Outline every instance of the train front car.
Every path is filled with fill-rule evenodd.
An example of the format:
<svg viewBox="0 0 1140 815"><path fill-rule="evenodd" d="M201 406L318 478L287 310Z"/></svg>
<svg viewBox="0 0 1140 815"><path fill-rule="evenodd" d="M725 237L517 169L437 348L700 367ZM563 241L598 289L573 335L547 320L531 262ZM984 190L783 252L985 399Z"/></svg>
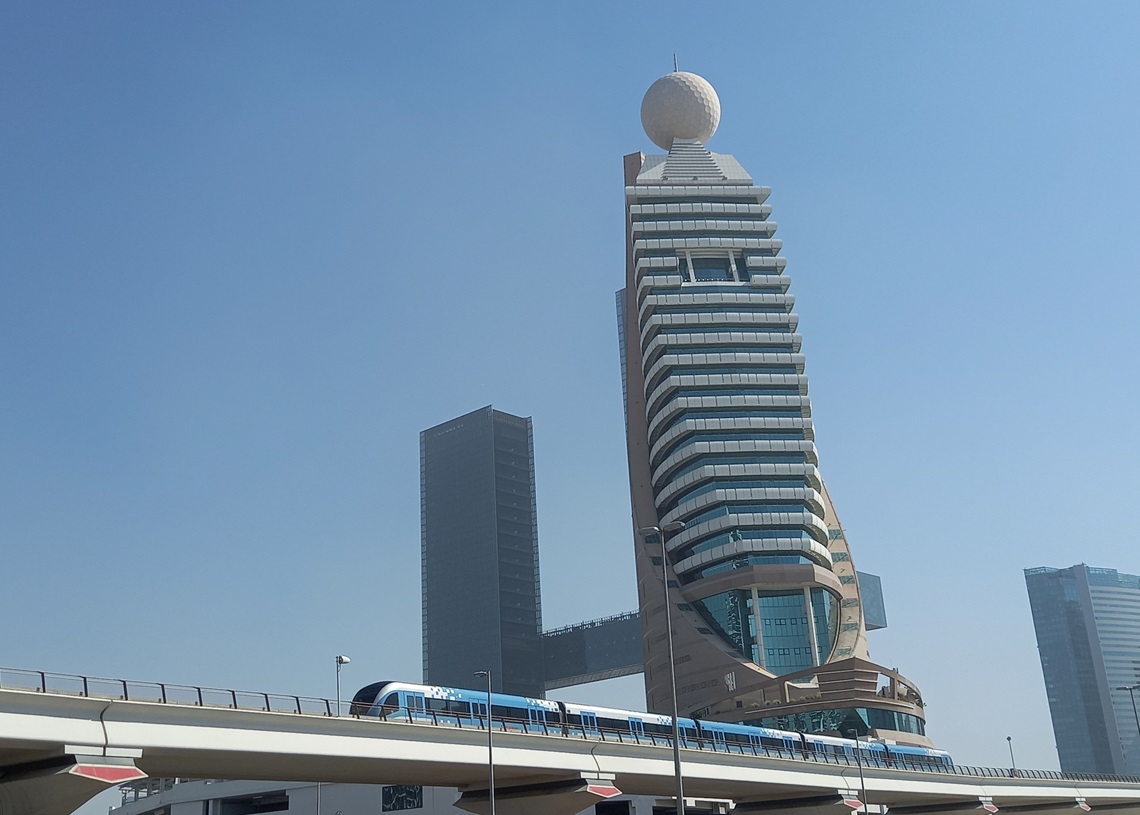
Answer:
<svg viewBox="0 0 1140 815"><path fill-rule="evenodd" d="M357 691L352 700L350 707L350 715L357 716L374 716L379 714L372 710L378 699L385 695L382 690L390 685L397 684L390 680L385 680L370 684Z"/></svg>
<svg viewBox="0 0 1140 815"><path fill-rule="evenodd" d="M352 710L355 715L373 716L389 720L466 727L486 727L487 719L487 691L430 686L401 682L382 682L369 685L359 691L354 699ZM491 720L504 729L522 732L554 734L561 733L560 707L556 702L503 694L491 694Z"/></svg>

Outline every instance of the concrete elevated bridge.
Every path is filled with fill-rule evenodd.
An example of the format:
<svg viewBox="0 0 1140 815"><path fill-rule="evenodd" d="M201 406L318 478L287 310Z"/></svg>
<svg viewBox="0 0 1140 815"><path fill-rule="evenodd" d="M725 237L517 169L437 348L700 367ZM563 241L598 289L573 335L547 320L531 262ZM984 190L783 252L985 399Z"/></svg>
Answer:
<svg viewBox="0 0 1140 815"><path fill-rule="evenodd" d="M352 716L323 699L0 669L0 815L65 815L107 786L147 776L343 783L400 783L458 787L464 793L457 805L476 813L487 810L487 732L441 715L432 723L413 722L397 713L386 720ZM906 815L977 812L1044 813L1058 810L1113 815L1140 815L1140 779L1035 771L961 767L915 770L850 762L844 757L807 757L734 749L708 742L681 750L687 796L732 801L736 812L792 811L806 815L841 815L857 810ZM675 787L671 742L662 736L603 733L601 739L556 730L525 732L526 724L494 719L496 810L504 815L516 812L572 813L619 793L669 797Z"/></svg>

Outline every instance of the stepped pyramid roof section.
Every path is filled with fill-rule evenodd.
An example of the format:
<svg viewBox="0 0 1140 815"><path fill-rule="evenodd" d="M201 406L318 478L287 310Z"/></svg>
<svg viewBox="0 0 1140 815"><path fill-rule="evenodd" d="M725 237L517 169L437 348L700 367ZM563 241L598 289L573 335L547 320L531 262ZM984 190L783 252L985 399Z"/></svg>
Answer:
<svg viewBox="0 0 1140 815"><path fill-rule="evenodd" d="M714 184L753 185L753 180L732 155L711 153L700 141L693 139L675 139L668 155L648 155L637 178L637 184Z"/></svg>

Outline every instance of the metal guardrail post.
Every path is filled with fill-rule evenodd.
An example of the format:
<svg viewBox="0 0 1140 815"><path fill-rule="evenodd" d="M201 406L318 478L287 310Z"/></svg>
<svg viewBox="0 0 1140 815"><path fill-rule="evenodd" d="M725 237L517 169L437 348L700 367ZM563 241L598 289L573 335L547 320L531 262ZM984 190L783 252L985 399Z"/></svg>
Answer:
<svg viewBox="0 0 1140 815"><path fill-rule="evenodd" d="M88 678L85 676L82 677L83 694L84 698L89 696L89 691Z"/></svg>
<svg viewBox="0 0 1140 815"><path fill-rule="evenodd" d="M167 703L166 687L164 683L160 683L159 685L162 703L165 704Z"/></svg>

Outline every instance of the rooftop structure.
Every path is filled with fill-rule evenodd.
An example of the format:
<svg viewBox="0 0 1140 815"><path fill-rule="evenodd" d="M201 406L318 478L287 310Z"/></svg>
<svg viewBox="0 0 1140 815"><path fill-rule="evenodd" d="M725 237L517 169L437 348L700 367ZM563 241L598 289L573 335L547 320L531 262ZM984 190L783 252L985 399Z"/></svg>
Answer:
<svg viewBox="0 0 1140 815"><path fill-rule="evenodd" d="M643 670L640 628L637 611L577 624L543 633L544 670L545 690L551 690L639 673Z"/></svg>

